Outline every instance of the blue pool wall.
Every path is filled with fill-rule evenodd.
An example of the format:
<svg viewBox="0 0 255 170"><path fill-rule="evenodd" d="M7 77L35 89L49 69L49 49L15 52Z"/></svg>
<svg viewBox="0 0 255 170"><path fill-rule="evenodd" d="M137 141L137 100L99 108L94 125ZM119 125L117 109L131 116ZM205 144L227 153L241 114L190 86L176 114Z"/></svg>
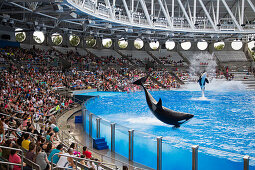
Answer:
<svg viewBox="0 0 255 170"><path fill-rule="evenodd" d="M157 136L142 133L135 130L134 135L134 161L145 165L154 169L158 168L157 167L157 142L156 140ZM174 169L183 170L192 169L192 151L191 146L188 148L177 147L173 146L166 141L163 136L162 151L162 170L169 170ZM239 155L233 154L233 157L229 159L216 156L212 153L205 153L198 150L198 170L242 170L244 165L243 164L243 155ZM116 124L115 145L115 152L128 158L128 149L129 143L128 132L129 128ZM86 105L88 102L92 102L96 104L96 97L92 97L90 96L87 100L86 104L84 102L83 106L82 111L84 130L89 134L89 117L90 111L86 110ZM115 122L110 122L106 120L102 119L101 124L100 133L101 137L105 137L108 144L111 149L111 141L110 135L111 133L110 124ZM96 121L97 115L93 114L92 119L92 138L96 138ZM253 157L249 162L254 162L250 166L250 170L255 169L254 163L255 161ZM226 157L231 157L231 153L225 153L229 155ZM222 152L220 151L212 151L215 152Z"/></svg>

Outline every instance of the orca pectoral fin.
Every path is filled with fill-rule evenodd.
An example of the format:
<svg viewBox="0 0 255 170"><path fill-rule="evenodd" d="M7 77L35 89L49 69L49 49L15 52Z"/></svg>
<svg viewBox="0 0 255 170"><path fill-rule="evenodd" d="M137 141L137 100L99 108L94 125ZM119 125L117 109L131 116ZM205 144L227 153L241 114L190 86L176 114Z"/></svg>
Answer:
<svg viewBox="0 0 255 170"><path fill-rule="evenodd" d="M209 83L208 79L206 78L205 77L205 82L208 83Z"/></svg>
<svg viewBox="0 0 255 170"><path fill-rule="evenodd" d="M158 109L159 108L162 108L162 102L161 98L160 98L157 104Z"/></svg>

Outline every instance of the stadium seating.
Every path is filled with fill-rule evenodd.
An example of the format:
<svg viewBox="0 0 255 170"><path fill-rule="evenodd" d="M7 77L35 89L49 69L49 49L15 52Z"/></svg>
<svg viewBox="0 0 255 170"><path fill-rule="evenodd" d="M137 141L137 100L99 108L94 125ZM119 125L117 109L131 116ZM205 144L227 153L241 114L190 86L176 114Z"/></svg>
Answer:
<svg viewBox="0 0 255 170"><path fill-rule="evenodd" d="M116 51L109 49L100 49L102 50L94 49L88 49L88 50L97 56L100 57L114 56L116 58L121 58L121 57Z"/></svg>
<svg viewBox="0 0 255 170"><path fill-rule="evenodd" d="M222 62L236 62L247 61L247 59L243 51L215 51L214 53L221 63Z"/></svg>
<svg viewBox="0 0 255 170"><path fill-rule="evenodd" d="M123 54L128 55L133 57L131 58L135 58L143 61L146 60L150 60L150 61L154 59L145 51L131 50L133 51L129 50L120 50Z"/></svg>

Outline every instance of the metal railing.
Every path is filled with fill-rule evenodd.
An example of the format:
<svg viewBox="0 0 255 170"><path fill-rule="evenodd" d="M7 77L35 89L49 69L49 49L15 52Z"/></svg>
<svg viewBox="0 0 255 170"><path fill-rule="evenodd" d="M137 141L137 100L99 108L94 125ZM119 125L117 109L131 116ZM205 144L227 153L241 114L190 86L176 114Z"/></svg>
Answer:
<svg viewBox="0 0 255 170"><path fill-rule="evenodd" d="M2 146L0 146L0 148L5 149L7 149L19 151L22 153L21 158L21 163L20 164L3 161L0 161L0 164L14 165L21 166L21 169L23 170L23 162L24 154L22 150L20 149L8 147Z"/></svg>
<svg viewBox="0 0 255 170"><path fill-rule="evenodd" d="M80 147L81 148L85 145L80 142L73 136L72 136L64 131L61 130L59 131L60 139L66 148L72 143L75 143L77 146L77 150L78 152ZM115 164L117 167L118 165L116 164L122 165L120 166L126 165L128 164L124 162L111 157L106 155L101 154L101 153L94 150L91 147L87 146L86 147L92 152L92 156L93 154L95 158L97 158L102 161L106 160L110 160L116 163ZM143 168L135 167L137 166L128 165L130 168L138 170L143 170Z"/></svg>
<svg viewBox="0 0 255 170"><path fill-rule="evenodd" d="M0 113L0 115L7 116L8 117L12 117L13 119L21 121L23 127L23 119L15 117L12 116L4 113Z"/></svg>
<svg viewBox="0 0 255 170"><path fill-rule="evenodd" d="M33 134L33 133L20 130L11 128L7 128L8 138L10 135L10 133L8 132L13 131L24 133L26 133L32 136L32 137L39 136L37 134Z"/></svg>
<svg viewBox="0 0 255 170"><path fill-rule="evenodd" d="M117 170L118 170L118 167L114 164L103 162L101 162L97 161L84 158L80 158L72 155L68 156L70 155L55 153L57 154L52 155L51 160L51 165L52 169L59 168L67 168L65 167L57 167L59 166L53 167L53 157L56 155L61 157L62 156L66 157L73 158L75 163L75 169L77 170L78 168L77 163L78 165L78 161L82 160L95 163L97 167L98 170L99 164L102 165L104 165L108 167L110 166L115 167L110 169ZM71 169L73 169L72 167Z"/></svg>

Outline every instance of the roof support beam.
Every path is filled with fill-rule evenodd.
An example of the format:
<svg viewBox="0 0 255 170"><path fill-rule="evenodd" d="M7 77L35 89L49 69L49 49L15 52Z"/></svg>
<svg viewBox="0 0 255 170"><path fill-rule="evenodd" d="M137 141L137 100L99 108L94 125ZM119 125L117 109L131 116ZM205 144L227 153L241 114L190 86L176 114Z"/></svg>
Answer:
<svg viewBox="0 0 255 170"><path fill-rule="evenodd" d="M233 21L237 27L239 31L242 31L243 29L239 24L236 19L232 12L231 11L228 5L225 0L221 0L223 3L228 12L231 17Z"/></svg>
<svg viewBox="0 0 255 170"><path fill-rule="evenodd" d="M212 26L215 31L217 30L216 24L214 23L211 17L204 4L202 1L203 0L199 0L200 3L208 19Z"/></svg>
<svg viewBox="0 0 255 170"><path fill-rule="evenodd" d="M195 28L194 25L191 21L181 1L182 0L178 0L178 2L182 11L186 18L192 30L196 29Z"/></svg>
<svg viewBox="0 0 255 170"><path fill-rule="evenodd" d="M151 16L154 16L154 0L151 0Z"/></svg>
<svg viewBox="0 0 255 170"><path fill-rule="evenodd" d="M175 8L174 9L175 0L172 0L172 16L171 14L172 20L174 18L174 14Z"/></svg>
<svg viewBox="0 0 255 170"><path fill-rule="evenodd" d="M194 0L193 13L193 22L195 25L196 21L196 8L197 0Z"/></svg>
<svg viewBox="0 0 255 170"><path fill-rule="evenodd" d="M242 0L241 9L241 19L240 24L244 24L244 0Z"/></svg>
<svg viewBox="0 0 255 170"><path fill-rule="evenodd" d="M167 20L168 25L172 28L172 24L169 14L166 10L161 0L158 0L160 7L161 8L164 15Z"/></svg>
<svg viewBox="0 0 255 170"><path fill-rule="evenodd" d="M160 17L161 10L161 6L158 11L157 19L158 18Z"/></svg>
<svg viewBox="0 0 255 170"><path fill-rule="evenodd" d="M217 4L216 15L216 21L218 25L219 23L219 8L220 0L217 0Z"/></svg>
<svg viewBox="0 0 255 170"><path fill-rule="evenodd" d="M104 0L106 5L109 9L109 11L111 19L114 19L115 17L113 13L111 5L109 1L110 0Z"/></svg>
<svg viewBox="0 0 255 170"><path fill-rule="evenodd" d="M152 22L149 15L148 10L146 6L146 4L144 0L139 0L139 2L140 2L145 15L148 23L152 28L152 25L153 27Z"/></svg>
<svg viewBox="0 0 255 170"><path fill-rule="evenodd" d="M216 19L216 17L213 1L211 5L213 18L215 24L217 24Z"/></svg>
<svg viewBox="0 0 255 170"><path fill-rule="evenodd" d="M128 18L131 24L132 22L133 24L133 21L129 10L127 5L126 0L122 0L122 1L124 5L124 7L126 11Z"/></svg>
<svg viewBox="0 0 255 170"><path fill-rule="evenodd" d="M21 8L31 12L32 13L34 13L42 16L56 20L58 20L58 18L52 16L42 13L38 12L34 12L31 10L21 5L17 4L13 2L10 2L10 4L14 5ZM80 23L69 21L62 20L65 22L74 24L82 26L82 24Z"/></svg>
<svg viewBox="0 0 255 170"><path fill-rule="evenodd" d="M255 12L255 6L253 4L250 0L247 0L254 12Z"/></svg>

